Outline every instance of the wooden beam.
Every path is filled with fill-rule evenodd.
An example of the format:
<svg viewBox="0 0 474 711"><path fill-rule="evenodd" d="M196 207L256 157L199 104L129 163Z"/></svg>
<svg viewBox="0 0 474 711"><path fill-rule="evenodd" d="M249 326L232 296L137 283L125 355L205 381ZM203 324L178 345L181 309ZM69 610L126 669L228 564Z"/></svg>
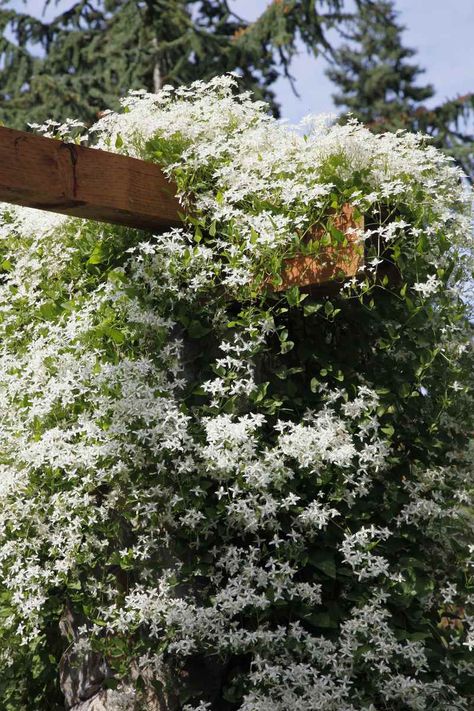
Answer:
<svg viewBox="0 0 474 711"><path fill-rule="evenodd" d="M162 231L168 227L180 224L178 213L180 206L175 194L175 188L156 164L96 149L88 148L0 126L0 201L73 216L149 230Z"/></svg>
<svg viewBox="0 0 474 711"><path fill-rule="evenodd" d="M358 236L358 231L364 228L364 217L354 217L354 208L346 202L338 213L332 216L332 225L346 236L347 246L332 246L326 249L322 249L317 255L300 255L286 260L281 276L283 282L274 288L275 291L283 291L293 286L306 287L326 285L332 283L342 285L344 280L358 275L364 264L364 249ZM318 228L313 230L308 234L307 239L317 240L323 237L325 230Z"/></svg>

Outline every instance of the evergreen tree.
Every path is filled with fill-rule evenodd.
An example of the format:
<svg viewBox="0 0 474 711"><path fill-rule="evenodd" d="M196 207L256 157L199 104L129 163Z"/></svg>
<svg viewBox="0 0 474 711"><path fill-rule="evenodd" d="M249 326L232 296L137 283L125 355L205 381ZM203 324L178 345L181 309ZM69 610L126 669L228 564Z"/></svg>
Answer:
<svg viewBox="0 0 474 711"><path fill-rule="evenodd" d="M431 84L418 84L418 78L425 71L412 61L417 52L403 45L404 26L398 22L393 0L371 0L359 8L359 12L348 21L344 36L348 41L332 53L332 62L326 73L339 89L333 98L336 105L345 109L376 132L403 130L421 131L432 136L435 144L453 156L469 175L474 170L474 137L468 129L474 110L474 93L445 102L434 108L427 108L423 102L432 98L436 92Z"/></svg>
<svg viewBox="0 0 474 711"><path fill-rule="evenodd" d="M25 128L27 123L52 118L60 121L71 115L91 123L101 109L117 107L117 98L131 89L159 90L166 83L177 85L235 70L242 74L242 87L252 89L257 97L269 100L276 115L278 109L271 86L282 73L291 80L290 67L298 36L316 54L318 50L330 48L324 32L348 16L343 11L343 0L274 0L254 23L247 22L231 9L228 0L80 0L49 22L15 11L10 0L0 0L0 24L3 34L0 44L0 119L8 125Z"/></svg>

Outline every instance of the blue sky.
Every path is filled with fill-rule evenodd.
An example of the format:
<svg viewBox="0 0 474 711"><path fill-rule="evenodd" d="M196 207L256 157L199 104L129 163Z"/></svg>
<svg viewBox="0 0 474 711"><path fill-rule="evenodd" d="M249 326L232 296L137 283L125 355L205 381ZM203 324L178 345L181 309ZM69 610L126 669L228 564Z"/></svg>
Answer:
<svg viewBox="0 0 474 711"><path fill-rule="evenodd" d="M437 92L434 102L474 90L474 55L473 46L474 24L474 0L396 0L396 7L400 14L399 21L406 26L405 44L419 51L416 62L427 70L420 78L420 82L433 84ZM294 122L307 113L330 112L334 110L331 95L334 87L324 74L324 61L321 57L316 60L302 50L295 60L293 70L300 99L294 96L287 82L283 80L278 82L278 95L283 108L283 115ZM234 0L230 4L246 17L254 17L267 6L269 0Z"/></svg>
<svg viewBox="0 0 474 711"><path fill-rule="evenodd" d="M437 91L434 101L455 97L474 90L474 54L473 50L474 18L474 0L396 0L396 6L400 13L400 21L406 26L405 39L406 45L418 50L417 62L427 70L420 80L434 85ZM331 94L334 89L324 73L325 62L322 58L315 59L302 48L294 61L293 70L300 98L295 97L287 81L282 79L277 84L277 94L282 107L282 116L294 122L309 113L334 112ZM229 0L229 4L241 15L250 20L255 18L268 4L270 0ZM26 5L20 0L15 0L13 5L39 15L43 7L43 0L27 0ZM71 5L70 0L60 0L59 7ZM53 14L55 10L54 0L47 15Z"/></svg>

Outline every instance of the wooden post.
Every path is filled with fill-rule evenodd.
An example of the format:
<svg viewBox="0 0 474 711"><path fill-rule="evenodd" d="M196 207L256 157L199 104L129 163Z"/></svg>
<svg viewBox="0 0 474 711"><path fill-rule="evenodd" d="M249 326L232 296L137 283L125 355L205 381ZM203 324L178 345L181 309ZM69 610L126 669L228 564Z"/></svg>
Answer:
<svg viewBox="0 0 474 711"><path fill-rule="evenodd" d="M178 214L180 206L175 194L176 189L155 164L100 150L88 148L0 126L0 201L63 214L144 229L159 231L181 223Z"/></svg>

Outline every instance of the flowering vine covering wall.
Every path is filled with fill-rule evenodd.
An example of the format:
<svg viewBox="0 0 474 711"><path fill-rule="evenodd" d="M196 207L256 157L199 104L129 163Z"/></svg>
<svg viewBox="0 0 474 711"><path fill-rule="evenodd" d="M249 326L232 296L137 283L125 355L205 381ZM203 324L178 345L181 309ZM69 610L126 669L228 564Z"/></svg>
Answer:
<svg viewBox="0 0 474 711"><path fill-rule="evenodd" d="M181 228L157 235L2 205L0 241L0 500L0 706L8 711L74 708L153 709L164 711L381 711L472 710L474 689L472 456L471 333L467 306L459 294L472 268L468 193L458 169L420 137L402 134L375 136L355 122L341 127L312 117L299 132L277 122L246 94L236 95L232 76L154 95L136 93L123 100L123 113L106 115L93 127L99 147L159 162L175 180L188 215ZM347 239L332 220L347 203L365 222L354 234L367 254L359 275L328 290L279 289L286 260L302 252L323 261ZM49 122L42 130L61 137L79 128L73 120L63 127Z"/></svg>

